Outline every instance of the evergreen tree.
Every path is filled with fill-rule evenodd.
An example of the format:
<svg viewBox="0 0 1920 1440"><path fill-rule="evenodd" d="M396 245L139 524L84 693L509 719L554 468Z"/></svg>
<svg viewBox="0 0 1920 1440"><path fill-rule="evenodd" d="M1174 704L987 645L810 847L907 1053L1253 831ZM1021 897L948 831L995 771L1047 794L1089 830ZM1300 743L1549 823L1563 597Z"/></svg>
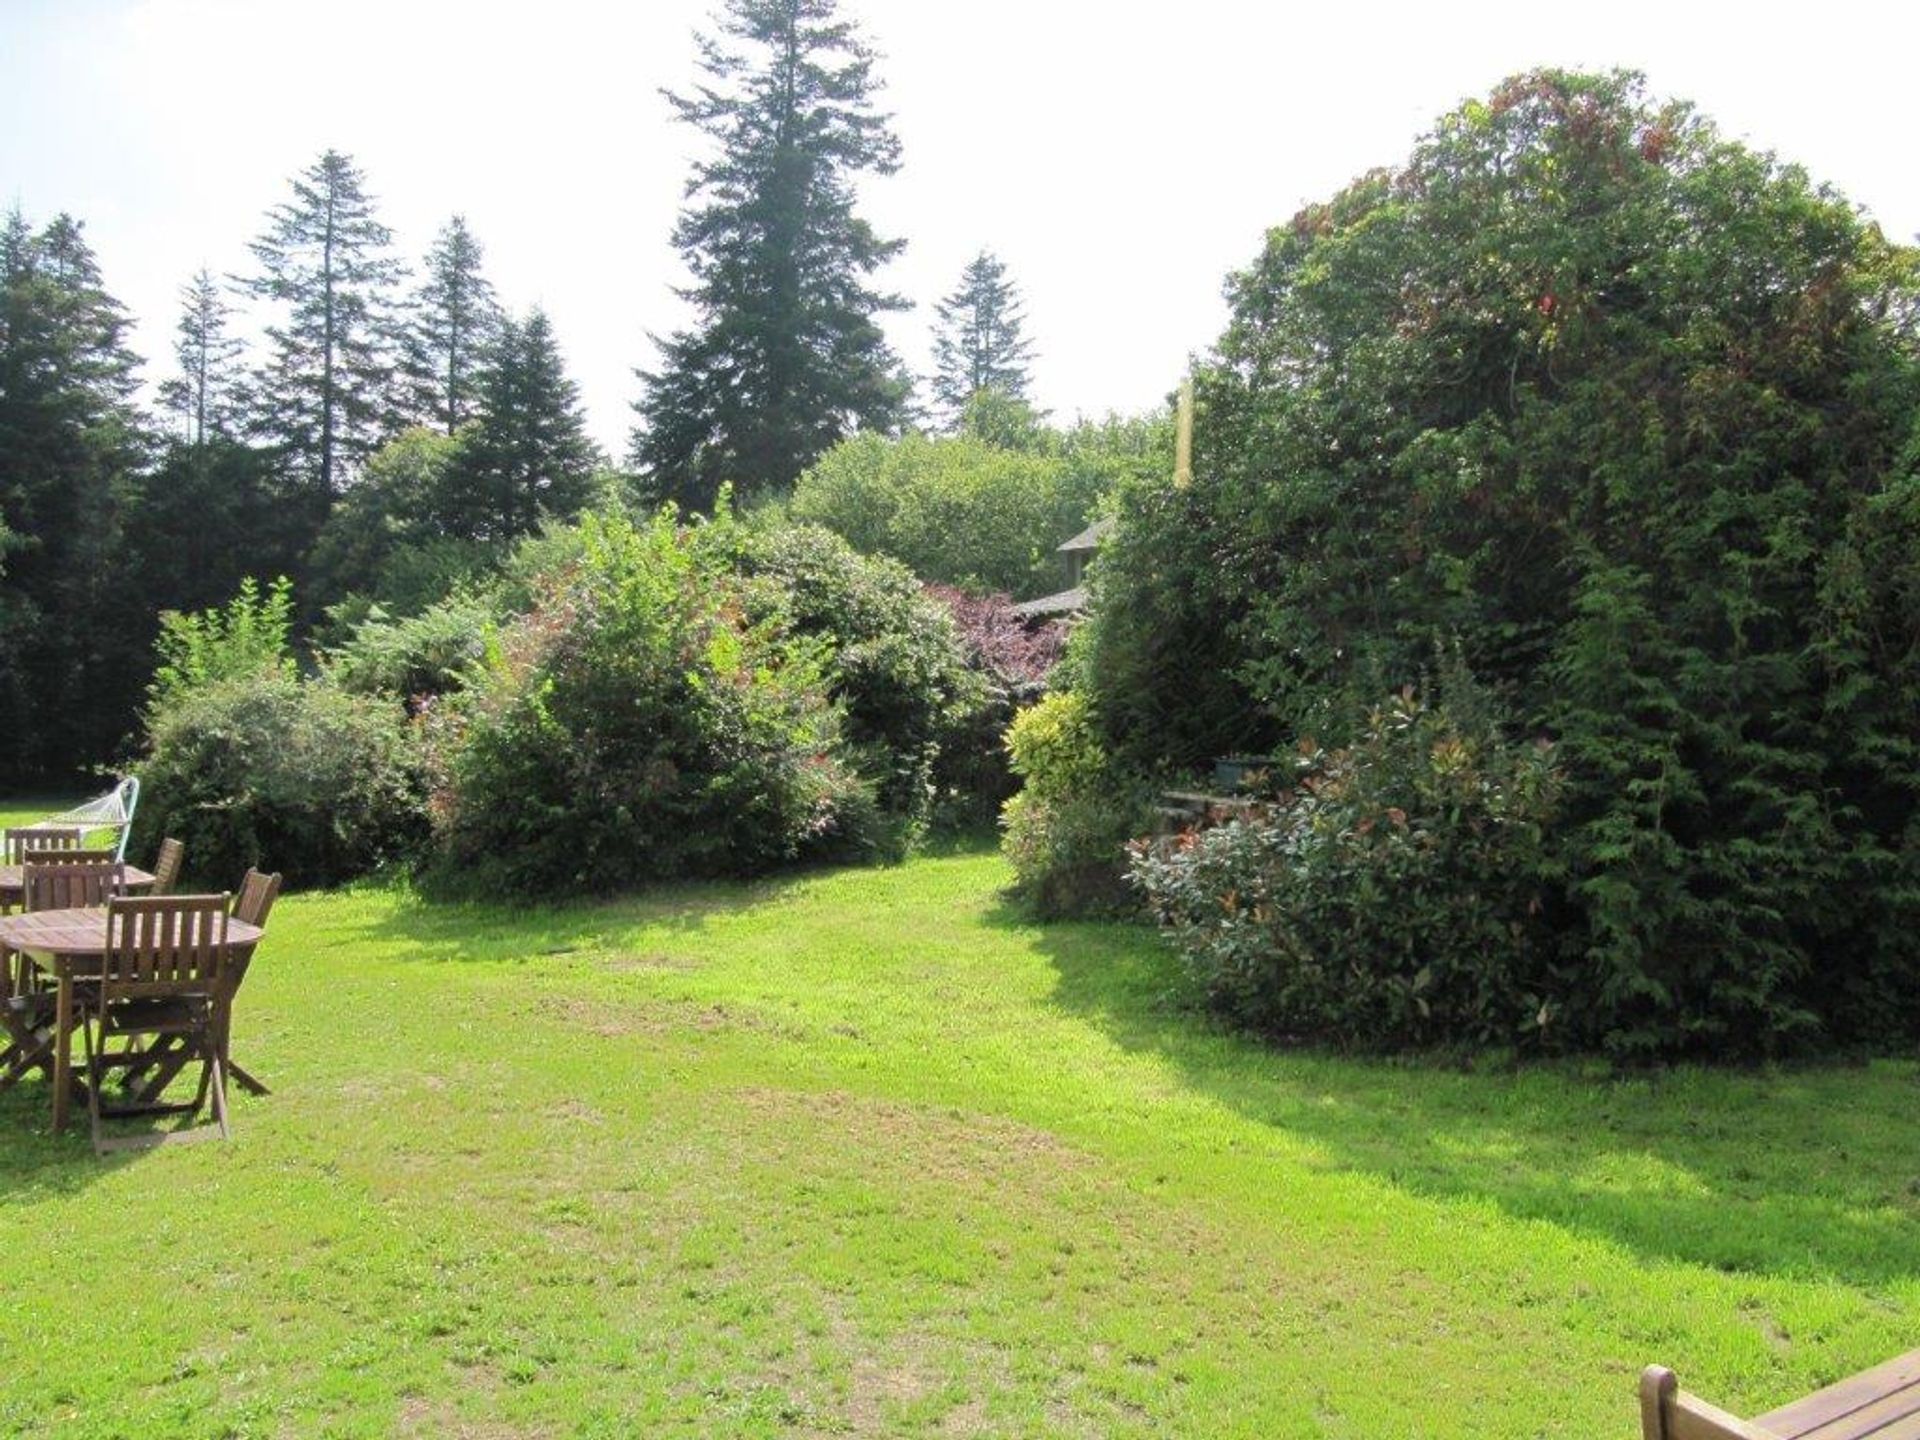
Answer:
<svg viewBox="0 0 1920 1440"><path fill-rule="evenodd" d="M215 436L231 436L237 432L243 407L244 388L238 362L243 344L227 330L232 309L208 270L203 267L181 290L182 312L178 323L175 350L179 373L159 387L160 404L179 418L184 439L191 445L202 445Z"/></svg>
<svg viewBox="0 0 1920 1440"><path fill-rule="evenodd" d="M133 402L138 361L126 347L127 314L105 288L80 223L62 214L36 233L16 211L0 230L0 527L11 533L5 578L0 585L0 727L9 737L0 759L0 778L63 774L110 756L137 706L147 635L127 612L117 564L124 513L132 500L145 443Z"/></svg>
<svg viewBox="0 0 1920 1440"><path fill-rule="evenodd" d="M281 319L267 330L274 353L258 380L257 432L285 453L296 477L308 487L318 520L352 473L394 425L392 291L404 271L388 253L392 233L377 220L360 171L347 156L330 149L293 181L294 199L271 210L266 232L251 245L262 272L246 283L248 290L281 308Z"/></svg>
<svg viewBox="0 0 1920 1440"><path fill-rule="evenodd" d="M662 364L645 382L632 454L656 494L706 509L724 481L741 493L785 489L814 458L855 427L895 427L904 415L909 386L878 325L878 316L905 303L873 287L869 279L905 242L881 239L854 211L854 183L862 173L891 174L898 168L899 146L886 116L874 112L873 54L830 0L729 0L719 38L699 37L700 66L708 79L691 96L669 95L680 118L714 140L719 153L696 165L673 237L694 278L683 294L699 311L695 326L661 342Z"/></svg>
<svg viewBox="0 0 1920 1440"><path fill-rule="evenodd" d="M406 392L405 403L411 417L451 435L474 414L482 368L488 348L498 332L501 316L493 289L482 272L483 251L461 215L454 215L440 233L426 261L424 280L412 297L402 353L402 374Z"/></svg>
<svg viewBox="0 0 1920 1440"><path fill-rule="evenodd" d="M599 454L588 437L576 386L566 375L548 317L536 307L523 322L503 321L495 359L487 370L479 399L480 415L465 434L460 452L447 471L447 483L434 508L439 532L458 538L502 542L533 531L545 517L572 517L588 504Z"/></svg>
<svg viewBox="0 0 1920 1440"><path fill-rule="evenodd" d="M935 372L932 383L934 397L956 427L972 399L983 392L994 392L1018 401L1027 401L1032 345L1023 337L1024 308L1016 286L1007 278L1004 264L985 249L964 268L959 287L936 307L939 320L935 341Z"/></svg>

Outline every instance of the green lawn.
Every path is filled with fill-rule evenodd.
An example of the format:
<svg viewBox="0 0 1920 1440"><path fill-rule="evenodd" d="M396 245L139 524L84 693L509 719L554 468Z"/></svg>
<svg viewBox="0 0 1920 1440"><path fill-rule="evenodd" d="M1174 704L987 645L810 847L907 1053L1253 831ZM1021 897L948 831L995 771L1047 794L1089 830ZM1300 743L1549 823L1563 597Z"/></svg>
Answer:
<svg viewBox="0 0 1920 1440"><path fill-rule="evenodd" d="M236 1053L277 1092L235 1102L236 1140L97 1161L80 1126L56 1142L39 1083L0 1099L0 1434L74 1436L1060 1435L1598 1437L1636 1434L1633 1375L1655 1359L1728 1406L1761 1409L1920 1342L1920 1071L1913 1064L1607 1079L1572 1067L1489 1074L1271 1052L1215 1031L1181 1005L1154 937L1118 926L1028 926L997 898L1007 873L991 853L965 852L908 864L542 910L439 906L384 888L283 900L238 1012Z"/></svg>

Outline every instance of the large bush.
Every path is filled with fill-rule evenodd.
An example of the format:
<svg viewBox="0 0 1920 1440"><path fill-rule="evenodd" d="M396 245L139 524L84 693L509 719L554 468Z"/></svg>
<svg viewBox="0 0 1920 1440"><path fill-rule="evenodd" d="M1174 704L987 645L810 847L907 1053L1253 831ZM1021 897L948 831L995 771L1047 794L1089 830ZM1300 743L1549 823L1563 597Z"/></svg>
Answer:
<svg viewBox="0 0 1920 1440"><path fill-rule="evenodd" d="M426 835L425 793L417 749L396 704L344 692L270 666L234 677L219 678L177 693L150 715L148 755L139 768L142 788L131 845L134 854L151 854L163 836L184 841L189 878L208 887L234 888L248 866L283 872L291 886L331 884L415 855Z"/></svg>
<svg viewBox="0 0 1920 1440"><path fill-rule="evenodd" d="M985 677L970 666L951 615L897 561L861 555L836 534L818 526L782 526L757 532L739 531L737 564L756 581L751 593L762 616L780 621L792 633L822 641L829 689L844 711L844 737L857 770L873 782L880 810L897 824L901 843L910 843L929 822L945 775L953 772L992 700Z"/></svg>
<svg viewBox="0 0 1920 1440"><path fill-rule="evenodd" d="M577 558L536 582L532 610L503 629L483 670L463 695L459 720L443 727L447 782L437 799L443 842L442 877L466 886L526 893L611 890L661 876L751 873L861 839L872 822L872 791L841 761L839 714L828 693L828 646L793 634L782 616L753 617L754 602L722 553L663 516L639 528L620 519L589 519L580 532Z"/></svg>
<svg viewBox="0 0 1920 1440"><path fill-rule="evenodd" d="M1134 765L1196 765L1213 753L1311 732L1337 744L1355 701L1413 679L1437 643L1454 645L1520 724L1553 737L1568 786L1550 845L1565 874L1560 1005L1589 1038L1630 1053L1742 1049L1920 1033L1920 774L1913 452L1919 385L1916 258L1803 173L1723 139L1686 105L1650 102L1633 76L1523 75L1443 120L1401 170L1377 172L1273 231L1255 264L1231 283L1232 322L1199 380L1194 484L1184 492L1141 486L1124 494L1118 532L1096 571L1096 618L1085 673L1109 747Z"/></svg>
<svg viewBox="0 0 1920 1440"><path fill-rule="evenodd" d="M1246 819L1133 847L1132 876L1214 1003L1237 1020L1264 1030L1384 1045L1464 1039L1497 1045L1556 1044L1567 1027L1543 913L1552 867L1544 840L1560 785L1549 745L1505 743L1491 727L1468 725L1406 693L1371 712L1353 746L1329 752L1305 741L1293 755L1278 798Z"/></svg>

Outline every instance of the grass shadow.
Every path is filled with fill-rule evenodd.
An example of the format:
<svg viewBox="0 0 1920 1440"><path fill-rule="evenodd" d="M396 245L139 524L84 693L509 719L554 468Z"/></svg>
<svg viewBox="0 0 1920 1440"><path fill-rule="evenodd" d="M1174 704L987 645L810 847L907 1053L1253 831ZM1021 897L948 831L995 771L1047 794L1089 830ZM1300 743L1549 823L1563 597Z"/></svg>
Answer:
<svg viewBox="0 0 1920 1440"><path fill-rule="evenodd" d="M1758 1069L1687 1068L1623 1075L1580 1061L1511 1066L1484 1074L1433 1059L1372 1059L1269 1046L1227 1030L1203 1013L1172 952L1146 927L1065 923L1040 926L1009 903L989 920L1030 932L1057 972L1056 1004L1097 1023L1122 1046L1172 1061L1189 1085L1247 1117L1310 1143L1332 1167L1372 1175L1416 1196L1489 1203L1518 1219L1543 1222L1627 1248L1646 1259L1761 1275L1828 1278L1871 1287L1909 1281L1920 1269L1920 1065L1906 1061Z"/></svg>

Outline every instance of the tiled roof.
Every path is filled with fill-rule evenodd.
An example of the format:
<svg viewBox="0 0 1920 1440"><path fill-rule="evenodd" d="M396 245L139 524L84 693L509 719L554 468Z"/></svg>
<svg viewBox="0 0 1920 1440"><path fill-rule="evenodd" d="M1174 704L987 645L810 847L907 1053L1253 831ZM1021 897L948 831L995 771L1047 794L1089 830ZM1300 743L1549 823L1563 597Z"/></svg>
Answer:
<svg viewBox="0 0 1920 1440"><path fill-rule="evenodd" d="M1110 519L1103 519L1094 522L1081 532L1057 547L1058 551L1065 553L1096 550L1112 528L1114 522Z"/></svg>

